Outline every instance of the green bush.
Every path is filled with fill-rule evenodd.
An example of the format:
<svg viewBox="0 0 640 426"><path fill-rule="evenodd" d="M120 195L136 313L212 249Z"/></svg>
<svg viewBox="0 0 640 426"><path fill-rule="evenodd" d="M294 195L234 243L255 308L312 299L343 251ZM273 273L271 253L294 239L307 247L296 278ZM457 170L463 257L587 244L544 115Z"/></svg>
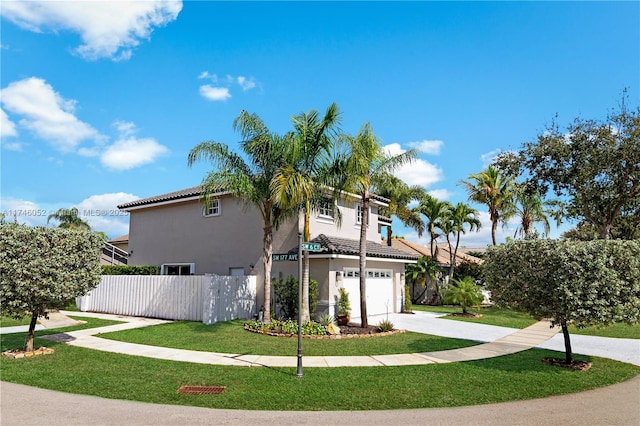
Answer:
<svg viewBox="0 0 640 426"><path fill-rule="evenodd" d="M299 293L298 280L292 276L288 276L286 280L277 279L273 281L273 287L275 295L276 303L280 305L283 319L292 319L297 318ZM311 316L314 316L318 303L318 282L311 278L309 284L309 311Z"/></svg>
<svg viewBox="0 0 640 426"><path fill-rule="evenodd" d="M344 288L340 287L339 290L338 306L337 313L340 315L349 315L351 311L349 296L348 292Z"/></svg>
<svg viewBox="0 0 640 426"><path fill-rule="evenodd" d="M403 312L412 312L412 304L409 285L405 283L404 294Z"/></svg>
<svg viewBox="0 0 640 426"><path fill-rule="evenodd" d="M453 280L453 284L450 284L447 288L444 299L444 304L454 304L462 306L462 312L466 314L469 307L473 306L477 306L482 302L484 298L480 288L476 285L473 277L468 276L461 280Z"/></svg>
<svg viewBox="0 0 640 426"><path fill-rule="evenodd" d="M151 265L102 265L102 275L159 275L160 270L159 266Z"/></svg>
<svg viewBox="0 0 640 426"><path fill-rule="evenodd" d="M391 331L395 328L394 327L393 323L388 320L382 320L384 321L380 321L377 326L378 328L381 332L386 332Z"/></svg>

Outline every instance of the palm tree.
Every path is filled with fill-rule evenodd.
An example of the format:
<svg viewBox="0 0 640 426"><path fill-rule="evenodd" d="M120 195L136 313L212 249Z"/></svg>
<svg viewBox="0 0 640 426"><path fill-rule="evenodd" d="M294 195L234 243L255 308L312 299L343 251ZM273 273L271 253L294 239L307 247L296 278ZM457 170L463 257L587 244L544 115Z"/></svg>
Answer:
<svg viewBox="0 0 640 426"><path fill-rule="evenodd" d="M450 264L449 279L451 280L453 276L461 234L466 234L465 225L469 225L469 231L475 230L478 231L481 227L481 223L478 217L478 211L465 203L459 202L454 206L450 207L447 212L443 224L449 246L450 260ZM452 251L452 245L449 236L450 232L456 235L456 240L455 245Z"/></svg>
<svg viewBox="0 0 640 426"><path fill-rule="evenodd" d="M437 264L433 258L427 256L423 256L414 264L408 264L406 267L406 278L412 282L411 297L413 298L412 302L419 301L421 300L428 288L428 281L431 280L435 281L439 272L441 272L441 268ZM418 297L414 297L414 288L416 283L424 287L423 292ZM437 283L435 285L436 289L436 293L438 292Z"/></svg>
<svg viewBox="0 0 640 426"><path fill-rule="evenodd" d="M440 228L442 222L446 217L451 204L446 201L440 201L429 195L423 197L418 206L413 209L426 217L426 229L428 230L430 237L430 249L431 257L435 259L437 254L437 249L436 240L441 234L437 233L436 229Z"/></svg>
<svg viewBox="0 0 640 426"><path fill-rule="evenodd" d="M469 195L470 200L484 204L488 206L492 227L491 232L493 245L497 245L496 240L496 229L499 222L505 224L514 213L514 205L513 201L514 191L514 181L512 177L501 173L497 168L490 166L487 169L479 173L469 175L469 181L460 181L467 191Z"/></svg>
<svg viewBox="0 0 640 426"><path fill-rule="evenodd" d="M328 200L321 195L326 194L326 187L333 183L332 177L334 170L331 165L335 137L340 118L340 113L336 103L332 103L327 109L323 117L315 110L292 117L294 130L286 136L287 148L283 154L283 164L275 171L270 184L276 205L286 210L302 211L304 220L303 231L304 241L310 241L310 212ZM309 251L303 251L303 274L302 278L303 294L302 321L305 322L310 320L309 303ZM334 209L334 213L338 214L338 209Z"/></svg>
<svg viewBox="0 0 640 426"><path fill-rule="evenodd" d="M47 220L47 224L52 219L59 221L59 227L61 228L68 229L85 230L89 231L91 229L89 224L85 221L79 217L79 210L75 207L68 209L62 208L58 209L55 213L49 214Z"/></svg>
<svg viewBox="0 0 640 426"><path fill-rule="evenodd" d="M271 180L279 166L284 151L285 141L281 136L270 132L258 115L249 113L243 110L234 121L233 126L235 131L239 132L242 138L240 146L248 161L239 155L230 151L227 145L213 141L205 141L195 146L188 155L188 166L205 159L214 165L214 170L208 173L202 181L201 200L207 209L213 195L224 191L244 200L247 205L253 205L259 210L263 220L264 303L265 308L263 322L270 323L271 303L271 279L273 244L273 232L287 215L286 212L275 206L270 185Z"/></svg>
<svg viewBox="0 0 640 426"><path fill-rule="evenodd" d="M520 219L520 222L514 233L514 239L519 233L524 239L531 238L536 234L534 223L542 223L544 231L542 235L547 236L550 231L550 225L548 216L552 215L557 217L550 207L554 205L554 201L543 201L540 195L537 192L532 194L526 191L524 187L518 187L515 194L516 206L515 204L516 214Z"/></svg>
<svg viewBox="0 0 640 426"><path fill-rule="evenodd" d="M342 142L347 147L343 161L344 166L343 173L343 181L340 188L358 194L360 198L360 215L359 267L361 327L368 328L368 321L366 301L366 248L370 201L373 192L379 187L385 187L384 182L389 182L391 173L406 163L413 161L417 156L417 150L410 150L398 155L390 155L385 152L369 123L364 123L356 136L344 135Z"/></svg>
<svg viewBox="0 0 640 426"><path fill-rule="evenodd" d="M427 195L424 188L420 186L410 186L395 176L389 175L388 180L381 182L377 189L377 194L390 200L389 205L380 209L380 214L391 217L395 215L405 226L415 229L420 237L424 231L424 223L421 218L419 213L409 208L410 203L414 201L418 201ZM387 244L391 247L392 231L392 226L387 226Z"/></svg>

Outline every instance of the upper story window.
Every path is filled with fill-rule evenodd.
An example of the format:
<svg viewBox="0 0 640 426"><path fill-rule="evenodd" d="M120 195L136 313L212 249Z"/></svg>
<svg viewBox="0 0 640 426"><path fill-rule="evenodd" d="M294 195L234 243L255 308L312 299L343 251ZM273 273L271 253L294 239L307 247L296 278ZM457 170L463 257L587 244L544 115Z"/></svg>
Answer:
<svg viewBox="0 0 640 426"><path fill-rule="evenodd" d="M219 216L221 213L221 200L219 199L213 199L209 202L209 206L204 208L204 216Z"/></svg>
<svg viewBox="0 0 640 426"><path fill-rule="evenodd" d="M322 201L321 201L318 207L318 216L323 218L330 219L332 220L334 216L334 212L335 206L332 200L326 199Z"/></svg>
<svg viewBox="0 0 640 426"><path fill-rule="evenodd" d="M361 204L357 204L356 209L356 224L360 225L362 223L362 219L363 207ZM369 226L370 222L371 214L371 210L369 207L367 222L367 226Z"/></svg>

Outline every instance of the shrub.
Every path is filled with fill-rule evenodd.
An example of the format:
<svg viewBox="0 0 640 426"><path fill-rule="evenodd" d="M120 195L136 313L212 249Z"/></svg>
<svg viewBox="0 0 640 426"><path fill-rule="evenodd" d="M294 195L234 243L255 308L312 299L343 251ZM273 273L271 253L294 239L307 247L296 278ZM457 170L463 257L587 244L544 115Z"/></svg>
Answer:
<svg viewBox="0 0 640 426"><path fill-rule="evenodd" d="M338 309L337 313L340 315L350 315L351 309L348 292L343 288L339 288Z"/></svg>
<svg viewBox="0 0 640 426"><path fill-rule="evenodd" d="M453 284L449 285L445 294L445 303L458 304L462 307L462 312L466 315L468 307L477 306L483 301L484 297L480 288L476 285L473 277L468 276L461 280L453 280Z"/></svg>
<svg viewBox="0 0 640 426"><path fill-rule="evenodd" d="M377 326L378 328L381 332L386 332L391 331L395 328L394 327L393 323L388 320L382 320L384 321L380 321Z"/></svg>
<svg viewBox="0 0 640 426"><path fill-rule="evenodd" d="M405 283L404 294L403 312L412 312L412 304L409 285Z"/></svg>
<svg viewBox="0 0 640 426"><path fill-rule="evenodd" d="M276 303L280 305L280 309L283 315L281 316L285 319L290 319L297 318L298 308L298 301L299 293L298 280L290 275L284 281L280 279L273 280L273 286L275 294ZM318 283L315 279L310 279L309 286L309 311L312 316L317 309L318 299Z"/></svg>
<svg viewBox="0 0 640 426"><path fill-rule="evenodd" d="M102 275L159 275L160 270L159 266L151 265L102 265Z"/></svg>
<svg viewBox="0 0 640 426"><path fill-rule="evenodd" d="M320 324L325 327L335 323L335 319L332 315L328 314L324 314L320 319Z"/></svg>

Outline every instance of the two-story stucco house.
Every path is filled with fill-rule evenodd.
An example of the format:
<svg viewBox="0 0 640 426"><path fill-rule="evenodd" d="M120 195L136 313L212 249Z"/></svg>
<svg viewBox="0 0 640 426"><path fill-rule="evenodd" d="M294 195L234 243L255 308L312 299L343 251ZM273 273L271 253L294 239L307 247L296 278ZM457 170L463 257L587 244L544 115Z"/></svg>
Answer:
<svg viewBox="0 0 640 426"><path fill-rule="evenodd" d="M119 208L130 213L129 246L129 265L160 265L162 274L193 274L244 275L255 274L257 278L257 307L263 303L264 274L262 258L263 221L257 209L226 193L215 194L208 208L204 209L200 196L200 186L121 204ZM316 314L334 313L339 288L344 287L350 294L353 318L359 318L359 280L358 263L361 208L357 197L347 195L335 205L329 203L311 215L310 229L312 241L321 244L321 251L310 252L310 276L319 282L319 302ZM388 201L380 197L373 197L367 236L367 306L369 315L400 311L402 305L405 263L416 263L418 256L381 244L380 227L390 225L390 219L378 215L378 208ZM272 279L279 279L292 275L297 278L298 264L282 254L297 253L298 233L304 218L300 217L286 222L274 231ZM335 207L340 210L342 218L340 226L334 221L332 211Z"/></svg>

